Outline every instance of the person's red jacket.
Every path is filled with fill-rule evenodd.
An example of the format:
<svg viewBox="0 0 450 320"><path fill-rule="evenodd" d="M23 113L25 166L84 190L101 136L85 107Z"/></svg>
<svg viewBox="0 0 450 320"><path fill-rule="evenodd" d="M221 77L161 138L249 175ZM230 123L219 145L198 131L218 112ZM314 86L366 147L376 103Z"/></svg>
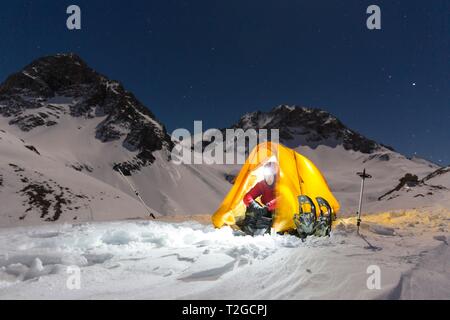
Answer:
<svg viewBox="0 0 450 320"><path fill-rule="evenodd" d="M255 200L261 196L261 202L268 207L269 211L273 211L276 207L275 182L271 187L263 180L255 185L244 197L243 201L244 201L245 206L248 206L251 202Z"/></svg>

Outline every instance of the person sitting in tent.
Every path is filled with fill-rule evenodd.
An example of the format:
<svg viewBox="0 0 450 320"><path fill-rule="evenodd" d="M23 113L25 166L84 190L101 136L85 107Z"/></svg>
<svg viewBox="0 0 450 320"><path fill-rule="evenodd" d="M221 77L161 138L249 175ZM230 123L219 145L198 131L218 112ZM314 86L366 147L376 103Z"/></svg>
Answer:
<svg viewBox="0 0 450 320"><path fill-rule="evenodd" d="M234 229L241 229L236 234L243 233L254 235L259 228L266 232L272 229L278 233L296 234L303 238L313 234L317 236L328 235L330 231L332 222L335 218L340 206L319 169L307 158L294 150L273 142L263 142L254 148L236 178L231 189L224 199L220 206L210 219L216 228L228 226ZM272 174L264 168L266 164L269 170L274 165ZM261 172L267 171L265 177ZM274 162L269 165L268 162Z"/></svg>
<svg viewBox="0 0 450 320"><path fill-rule="evenodd" d="M263 234L269 232L272 224L273 215L275 211L277 202L275 188L278 171L278 166L276 162L268 162L263 166L264 179L259 182L250 190L245 194L243 201L247 208L244 220L240 227L246 233L252 235ZM259 198L262 205L256 200Z"/></svg>

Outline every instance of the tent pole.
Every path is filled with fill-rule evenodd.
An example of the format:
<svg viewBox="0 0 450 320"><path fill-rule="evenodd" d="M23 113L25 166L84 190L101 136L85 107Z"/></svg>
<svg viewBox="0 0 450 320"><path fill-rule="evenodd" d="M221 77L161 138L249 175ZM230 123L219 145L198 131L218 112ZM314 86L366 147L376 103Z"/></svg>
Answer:
<svg viewBox="0 0 450 320"><path fill-rule="evenodd" d="M294 157L294 161L296 166L297 178L299 185L300 196L301 195L303 195L303 192L301 184L303 180L302 179L299 173L299 169L298 168L296 154L294 150L292 150L292 152Z"/></svg>

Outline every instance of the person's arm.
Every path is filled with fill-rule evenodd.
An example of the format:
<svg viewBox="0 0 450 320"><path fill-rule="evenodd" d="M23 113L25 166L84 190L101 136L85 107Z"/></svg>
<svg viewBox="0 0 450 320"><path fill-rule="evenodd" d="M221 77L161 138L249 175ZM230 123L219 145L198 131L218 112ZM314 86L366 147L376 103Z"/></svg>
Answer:
<svg viewBox="0 0 450 320"><path fill-rule="evenodd" d="M259 183L258 183L245 195L243 200L246 207L250 206L253 202L257 202L254 200L257 199L262 193L259 186Z"/></svg>
<svg viewBox="0 0 450 320"><path fill-rule="evenodd" d="M272 200L265 205L267 206L269 211L272 211L276 209L276 205L277 203L276 198Z"/></svg>

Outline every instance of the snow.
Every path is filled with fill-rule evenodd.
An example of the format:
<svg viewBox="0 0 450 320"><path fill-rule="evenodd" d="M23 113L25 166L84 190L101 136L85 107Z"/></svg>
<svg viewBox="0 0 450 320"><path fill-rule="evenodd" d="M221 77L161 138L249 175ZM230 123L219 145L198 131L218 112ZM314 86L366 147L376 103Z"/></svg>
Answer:
<svg viewBox="0 0 450 320"><path fill-rule="evenodd" d="M106 85L107 89L111 90L113 93L118 94L117 88L119 87L119 83L110 81L106 81Z"/></svg>
<svg viewBox="0 0 450 320"><path fill-rule="evenodd" d="M63 111L53 127L40 127L26 133L8 123L8 118L0 118L0 298L51 299L105 299L110 298L175 299L338 299L342 298L371 299L448 298L450 294L449 241L450 172L444 172L427 180L427 184L395 192L392 199L379 201L379 197L394 188L406 173L417 175L421 180L439 167L421 159L408 159L397 153L383 148L371 155L345 149L332 139L307 147L306 135L297 128L296 136L289 146L312 160L321 170L342 207L331 238L308 238L305 243L293 236L268 235L253 238L237 236L228 227L216 231L210 224L210 218L232 186L224 177L238 174L241 165L176 165L168 161L164 151L154 153L155 163L128 177L158 217L157 221L145 220L147 214L124 179L112 170L113 164L131 160L138 153L123 148L123 139L104 143L95 138L96 128L106 117L87 118L71 116ZM63 192L72 204L62 204L62 213L56 223L45 221L39 208L31 206L32 200L23 190L31 184L53 188L41 201L57 202L55 196ZM374 178L366 182L363 212L362 237L357 236L354 217L359 197L360 179L355 173L365 168ZM382 290L369 290L366 285L367 267L378 265L382 272ZM80 290L67 289L68 268L77 265L81 271L82 286ZM56 97L49 102L65 110L75 101L70 97ZM444 186L429 195L429 185ZM27 146L33 146L39 153L30 150Z"/></svg>
<svg viewBox="0 0 450 320"><path fill-rule="evenodd" d="M155 128L157 128L161 133L163 130L163 128L160 123L159 123L149 116L144 114L136 109L135 111L143 118L147 120L148 122L152 123Z"/></svg>
<svg viewBox="0 0 450 320"><path fill-rule="evenodd" d="M78 214L78 221L110 220L145 216L130 187L112 168L115 163L130 161L137 155L137 151L130 151L123 147L123 139L104 143L95 138L96 128L106 117L96 117L92 119L81 117L73 117L63 112L57 120L58 124L50 127L39 127L25 133L15 126L8 125L8 118L0 117L0 127L7 132L0 135L9 137L0 141L0 163L5 164L0 167L0 171L8 171L7 163L20 162L22 167L31 168L37 166L45 169L38 171L45 174L42 181L50 177L61 185L73 185L71 176L76 175L79 186L84 186L83 176L93 187L77 189L89 190L92 202L92 212L88 209ZM386 149L370 155L346 150L336 141L321 141L322 145L307 146L306 136L299 131L289 146L312 160L322 172L341 205L340 217L354 215L358 200L360 179L355 173L365 168L375 178L367 182L364 208L366 212L375 213L385 210L404 209L428 206L449 197L439 192L425 198L413 198L416 193L411 192L388 201L377 201L379 197L396 186L399 179L407 173L415 174L422 178L438 168L426 161L410 160L397 153ZM128 178L139 191L143 199L154 211L169 215L190 215L197 214L212 215L232 186L224 177L236 175L240 171L241 165L176 165L168 161L167 151L154 152L156 160L151 166L145 167ZM39 219L20 221L16 220L24 213L11 200L21 203L15 192L24 188L11 173L5 173L3 179L8 188L0 189L0 200L4 203L11 203L11 211L8 215L17 218L4 220L5 213L0 211L0 226L8 226L39 223ZM107 211L105 195L110 193L128 200L119 202L120 209ZM66 110L74 100L70 97L56 97L49 102ZM24 144L33 146L41 153L40 157L24 149ZM59 222L70 221L74 217L63 213ZM73 166L83 169L81 173L71 173ZM6 146L6 141L14 140L13 145ZM100 203L101 211L93 209ZM47 175L48 168L53 168L52 173ZM186 149L192 146L182 144ZM390 157L388 161L383 160L386 156ZM226 151L234 151L234 146ZM440 181L446 177L439 177Z"/></svg>
<svg viewBox="0 0 450 320"><path fill-rule="evenodd" d="M97 189L93 194L97 199L104 198L99 195L100 190L109 196L111 188L115 189L114 194L125 194L134 201L121 203L122 210L103 214L93 210L96 220L108 220L132 217L142 217L142 210L127 182L122 179L112 168L114 164L131 160L138 153L130 151L122 147L123 139L104 143L95 138L95 129L105 117L97 117L92 119L74 118L69 115L62 115L57 126L48 127L39 127L28 133L7 124L7 119L0 117L0 128L5 129L6 133L0 132L0 136L9 136L0 142L0 162L6 164L20 162L24 166L31 168L35 166L36 160L40 167L59 169L59 178L55 180L62 184L66 184L66 180L71 180L72 172L72 165L85 165L93 169L91 173L83 170L82 175L91 181L97 181ZM218 166L176 165L167 161L167 154L163 152L154 152L156 160L153 165L144 168L137 174L130 177L131 182L135 185L148 205L155 211L170 214L212 214L231 186L223 177L232 168ZM41 157L36 156L25 149L20 139L24 140L26 145L32 145L40 151ZM7 199L10 193L4 192L0 188L0 200ZM11 186L11 194L20 189L22 185ZM15 140L14 145L9 145L7 150L7 140ZM192 201L192 191L198 196L197 201ZM5 225L0 215L0 227ZM80 219L88 220L84 214ZM7 182L12 180L5 175ZM21 226L24 222L16 221ZM127 204L132 204L126 210ZM62 221L68 221L62 217ZM11 225L12 221L7 224Z"/></svg>
<svg viewBox="0 0 450 320"><path fill-rule="evenodd" d="M409 194L403 193L396 199L379 201L379 197L394 188L405 174L409 173L417 175L420 179L439 168L428 162L418 162L410 160L400 154L384 149L369 155L346 150L341 146L332 147L320 145L315 148L304 146L295 147L295 150L307 157L318 166L341 205L341 216L354 216L358 205L361 178L355 173L364 169L374 178L366 180L365 187L363 211L370 213L377 213L387 210L410 209L433 206L438 203L445 205L450 202L450 195L449 191L439 192L425 198L417 198L413 197L420 192L413 192Z"/></svg>
<svg viewBox="0 0 450 320"><path fill-rule="evenodd" d="M101 117L92 119L74 118L69 115L62 115L58 125L50 127L39 127L30 132L23 132L14 126L8 126L6 118L0 118L0 127L6 129L4 133L0 132L1 163L0 172L3 176L4 183L8 188L0 188L0 198L7 208L12 207L9 215L17 218L4 220L0 214L0 225L19 225L39 223L39 219L20 221L16 221L21 214L16 192L24 188L8 167L8 163L15 163L30 169L36 167L42 168L39 172L44 174L43 180L51 178L63 186L73 185L73 176L77 177L77 188L93 198L91 204L92 210L87 209L79 213L77 221L110 220L137 217L143 217L145 213L128 184L111 168L115 163L128 161L137 154L122 147L123 140L104 143L95 138L95 129L105 119ZM437 169L429 164L409 160L397 153L387 150L371 155L346 150L341 146L334 147L322 145L315 147L302 146L302 142L297 138L295 150L311 159L321 170L341 205L340 217L354 215L359 197L360 178L354 173L365 168L374 178L366 183L364 210L371 213L396 209L409 209L433 205L437 202L445 205L444 199L450 199L448 193L438 192L431 197L415 198L416 193L412 192L388 201L378 201L378 197L395 187L399 179L407 173L417 174L421 178ZM129 178L140 192L146 203L155 211L164 214L192 215L197 214L212 215L218 207L232 185L224 178L228 175L235 175L240 171L241 165L176 165L167 161L167 154L163 152L155 152L155 163ZM118 200L118 209L108 209L107 200L119 196L122 201ZM23 146L32 145L41 153L40 157ZM87 167L93 169L76 172L71 168L74 166L83 168ZM61 215L60 221L70 221L73 215ZM440 176L434 179L442 185L446 177ZM67 103L70 98L59 97L58 102ZM384 155L390 156L388 161L381 160ZM84 188L85 182L93 186Z"/></svg>
<svg viewBox="0 0 450 320"><path fill-rule="evenodd" d="M54 97L47 99L46 103L47 105L51 105L58 106L66 108L69 106L77 103L77 98L64 96L54 96Z"/></svg>
<svg viewBox="0 0 450 320"><path fill-rule="evenodd" d="M280 105L276 107L275 106L274 110L279 110L286 109L290 111L296 110L294 109L297 107L293 106L285 105ZM306 110L306 108L302 107L302 110Z"/></svg>
<svg viewBox="0 0 450 320"><path fill-rule="evenodd" d="M42 213L37 206L32 205L32 198L26 195L25 188L32 186L41 186L49 190L42 200L51 202L49 217L55 213L51 210L56 204L55 197L61 194L65 195L63 199L72 201L71 205L62 203L62 221L95 221L110 220L118 216L125 218L141 218L146 216L146 212L142 208L140 203L133 197L97 179L68 167L58 158L38 147L39 155L25 147L28 143L6 131L0 133L0 149L2 150L0 158L0 175L3 181L0 187L0 227L19 225L34 225L44 222L40 217ZM20 216L25 218L20 220Z"/></svg>
<svg viewBox="0 0 450 320"><path fill-rule="evenodd" d="M34 80L37 78L31 75L25 71L22 71L22 75L23 74L28 77Z"/></svg>
<svg viewBox="0 0 450 320"><path fill-rule="evenodd" d="M0 228L0 299L121 299L339 299L343 298L360 299L447 299L450 293L449 242L450 213L440 208L432 211L395 211L363 217L362 231L364 239L356 235L354 218L338 220L330 238L309 238L304 242L295 236L269 235L255 237L235 236L230 228L217 229L192 221L177 223L141 220L71 224L55 224L36 227ZM381 290L370 290L367 286L367 268L372 265L380 266L381 273ZM67 287L68 267L80 267L81 289L74 290Z"/></svg>

